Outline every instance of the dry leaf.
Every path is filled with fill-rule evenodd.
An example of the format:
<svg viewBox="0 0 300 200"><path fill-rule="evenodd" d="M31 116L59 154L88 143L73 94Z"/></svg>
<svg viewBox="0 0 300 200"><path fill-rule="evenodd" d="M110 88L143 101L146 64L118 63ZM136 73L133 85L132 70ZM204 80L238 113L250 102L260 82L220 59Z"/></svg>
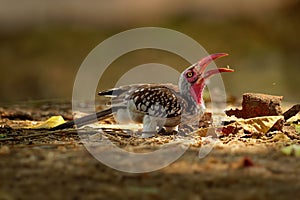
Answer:
<svg viewBox="0 0 300 200"><path fill-rule="evenodd" d="M264 134L266 133L279 122L283 120L283 116L267 116L263 117L258 117L246 119L239 120L222 128L222 133L225 135L227 135L231 133L235 133L239 130L242 129L247 132L252 133L257 133Z"/></svg>
<svg viewBox="0 0 300 200"><path fill-rule="evenodd" d="M39 125L36 125L28 127L26 128L39 129L44 129L42 128L49 129L55 127L61 124L65 123L65 121L62 116L53 116L51 117L47 120L38 124Z"/></svg>
<svg viewBox="0 0 300 200"><path fill-rule="evenodd" d="M263 133L267 133L279 120L283 120L283 116L268 116L266 117L260 117L252 118L245 120L240 120L235 123L237 123L246 131L251 133L256 132Z"/></svg>

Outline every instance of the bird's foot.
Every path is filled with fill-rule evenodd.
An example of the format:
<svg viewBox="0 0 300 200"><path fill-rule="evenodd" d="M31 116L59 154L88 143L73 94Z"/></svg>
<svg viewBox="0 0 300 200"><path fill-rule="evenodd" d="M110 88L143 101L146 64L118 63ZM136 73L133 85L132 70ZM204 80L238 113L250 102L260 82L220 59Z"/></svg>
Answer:
<svg viewBox="0 0 300 200"><path fill-rule="evenodd" d="M176 130L166 130L165 128L161 128L158 132L159 135L174 135L178 134L178 131Z"/></svg>
<svg viewBox="0 0 300 200"><path fill-rule="evenodd" d="M141 135L142 138L148 138L153 137L158 133L156 132L147 132L143 131Z"/></svg>
<svg viewBox="0 0 300 200"><path fill-rule="evenodd" d="M187 131L183 130L179 130L178 132L178 136L183 136L184 137L188 136Z"/></svg>
<svg viewBox="0 0 300 200"><path fill-rule="evenodd" d="M164 135L168 134L165 128L164 129L163 127L159 129L158 132L159 135Z"/></svg>

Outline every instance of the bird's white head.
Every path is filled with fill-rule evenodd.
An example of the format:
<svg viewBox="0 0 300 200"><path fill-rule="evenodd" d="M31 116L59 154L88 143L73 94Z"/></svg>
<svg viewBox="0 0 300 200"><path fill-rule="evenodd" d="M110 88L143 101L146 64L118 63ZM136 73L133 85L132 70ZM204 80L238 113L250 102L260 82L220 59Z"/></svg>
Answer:
<svg viewBox="0 0 300 200"><path fill-rule="evenodd" d="M185 70L182 73L179 79L179 85L180 93L184 96L193 101L197 106L197 107L200 106L204 107L203 96L203 92L206 85L206 80L210 78L212 75L224 72L231 72L235 71L233 69L225 68L221 68L205 71L205 70L210 63L214 60L221 57L227 56L229 54L223 53L215 53L217 54L212 54L206 57L205 57L198 62L189 67Z"/></svg>

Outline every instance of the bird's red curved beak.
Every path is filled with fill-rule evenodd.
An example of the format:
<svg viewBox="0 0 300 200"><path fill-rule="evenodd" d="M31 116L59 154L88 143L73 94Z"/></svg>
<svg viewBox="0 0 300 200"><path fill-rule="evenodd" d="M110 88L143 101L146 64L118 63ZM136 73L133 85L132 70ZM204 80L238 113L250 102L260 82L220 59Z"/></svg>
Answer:
<svg viewBox="0 0 300 200"><path fill-rule="evenodd" d="M223 72L232 72L235 70L231 69L225 68L220 68L215 70L211 70L205 73L204 72L208 65L213 61L219 58L224 57L230 55L226 53L216 53L205 57L198 62L197 68L198 74L202 74L203 79L204 78L207 78L214 74L220 73Z"/></svg>
<svg viewBox="0 0 300 200"><path fill-rule="evenodd" d="M212 76L212 75L224 72L234 72L234 70L233 69L225 68L219 68L210 70L205 72L205 70L210 63L217 59L229 55L226 53L215 53L217 54L212 54L206 57L205 57L198 62L196 69L200 77L198 79L194 85L193 83L192 90L193 88L192 94L196 100L197 103L200 104L202 103L202 95L205 85L205 80Z"/></svg>

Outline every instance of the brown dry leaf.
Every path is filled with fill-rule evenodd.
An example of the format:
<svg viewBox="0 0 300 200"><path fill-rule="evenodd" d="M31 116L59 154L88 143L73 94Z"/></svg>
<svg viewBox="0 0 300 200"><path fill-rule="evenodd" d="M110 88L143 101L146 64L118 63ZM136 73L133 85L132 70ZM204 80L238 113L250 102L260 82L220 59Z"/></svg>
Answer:
<svg viewBox="0 0 300 200"><path fill-rule="evenodd" d="M224 127L222 131L223 134L227 135L231 133L236 133L238 129L239 130L242 129L247 132L252 133L257 133L264 134L268 132L272 127L280 121L284 119L284 117L282 116L267 116L263 117L258 117L246 119L239 120L235 122Z"/></svg>

